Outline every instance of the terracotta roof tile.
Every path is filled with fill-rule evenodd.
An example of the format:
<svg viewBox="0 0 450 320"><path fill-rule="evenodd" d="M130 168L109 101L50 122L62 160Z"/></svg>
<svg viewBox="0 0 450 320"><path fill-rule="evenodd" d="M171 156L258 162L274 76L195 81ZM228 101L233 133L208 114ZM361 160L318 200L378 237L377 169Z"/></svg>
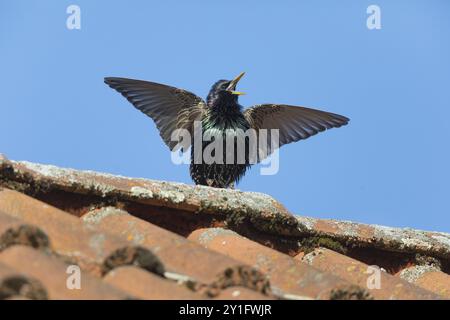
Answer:
<svg viewBox="0 0 450 320"><path fill-rule="evenodd" d="M375 225L369 225L345 221L327 220L302 217L296 217L298 221L304 228L306 234L327 236L338 241L345 242L349 245L355 244L362 246L373 248L383 249L387 251L411 253L421 253L447 259L450 257L450 234L439 232L431 232L416 230L408 228L397 228Z"/></svg>
<svg viewBox="0 0 450 320"><path fill-rule="evenodd" d="M39 299L43 300L48 298L47 292L44 286L37 280L33 278L27 276L0 262L0 299Z"/></svg>
<svg viewBox="0 0 450 320"><path fill-rule="evenodd" d="M352 283L365 288L377 299L439 299L439 296L433 294L427 290L423 290L397 277L390 275L376 266L372 266L371 270L368 265L354 259L325 248L319 248L305 255L302 254L295 258L317 268L325 272L334 274ZM367 284L369 279L369 275L373 274L378 271L380 276L378 288L374 282L372 286Z"/></svg>
<svg viewBox="0 0 450 320"><path fill-rule="evenodd" d="M81 274L81 289L68 289L67 284L67 269L68 265L56 258L26 246L17 245L9 248L0 253L0 263L4 264L17 271L31 278L38 279L44 286L49 299L123 299L131 296L102 282L98 279L88 274Z"/></svg>
<svg viewBox="0 0 450 320"><path fill-rule="evenodd" d="M233 213L235 219L249 219L255 222L256 228L282 234L287 233L294 234L298 224L296 220L281 204L271 197L265 194L232 190L219 189L201 186L191 186L179 183L171 183L151 180L135 179L88 171L78 171L70 169L62 169L54 166L4 160L0 162L0 169L5 186L11 186L24 192L34 194L38 196L54 190L105 198L117 198L147 205L174 209L201 214L230 218L228 213Z"/></svg>
<svg viewBox="0 0 450 320"><path fill-rule="evenodd" d="M77 218L67 214L60 210L18 192L3 188L0 192L0 210L11 216L38 227L44 231L50 239L52 249L67 260L77 264L94 274L101 275L113 268L125 264L140 264L144 268L157 273L163 273L163 267L156 256L149 251L138 247L128 242L104 232L87 227Z"/></svg>
<svg viewBox="0 0 450 320"><path fill-rule="evenodd" d="M427 290L434 292L447 298L450 298L450 275L447 274L434 267L419 265L409 267L402 270L399 274L401 278Z"/></svg>
<svg viewBox="0 0 450 320"><path fill-rule="evenodd" d="M187 299L192 300L203 298L200 294L197 294L182 284L166 280L158 276L135 267L131 266L122 266L111 271L104 277L104 282L108 283L127 292L140 299L152 299L159 300L176 299L183 300Z"/></svg>
<svg viewBox="0 0 450 320"><path fill-rule="evenodd" d="M351 286L349 283L330 274L325 274L307 265L294 260L293 258L287 255L266 247L239 235L233 231L220 228L208 228L194 231L188 238L197 241L209 249L213 249L249 264L269 276L272 289L279 293L280 296L303 297L317 299L329 299L332 291L336 289Z"/></svg>
<svg viewBox="0 0 450 320"><path fill-rule="evenodd" d="M167 298L264 299L274 298L295 299L428 299L449 298L450 234L294 216L272 197L262 194L116 176L88 171L80 171L24 162L11 161L0 155L0 299L35 298L126 298L163 299ZM70 291L65 287L67 264L77 264L88 281L82 292ZM381 290L367 288L368 274L364 273L369 265L377 265L387 271L381 273ZM33 269L27 261L35 261Z"/></svg>
<svg viewBox="0 0 450 320"><path fill-rule="evenodd" d="M22 221L7 215L0 211L0 251L12 245L18 244L27 245L31 246L35 248L48 248L49 244L49 240L46 234L41 230L35 226L27 224Z"/></svg>
<svg viewBox="0 0 450 320"><path fill-rule="evenodd" d="M7 300L31 300L27 298L22 296L11 296L4 299Z"/></svg>
<svg viewBox="0 0 450 320"><path fill-rule="evenodd" d="M267 296L244 287L230 287L221 291L219 295L214 298L217 300L266 300L271 299Z"/></svg>
<svg viewBox="0 0 450 320"><path fill-rule="evenodd" d="M196 290L203 291L208 295L213 296L218 293L215 288L228 271L242 267L247 267L241 262L228 257L206 249L199 245L183 237L147 222L143 220L132 216L125 211L111 207L108 207L94 210L81 217L85 224L101 227L109 232L117 234L138 245L148 248L157 254L165 266L167 271L173 274L177 274L179 279L187 279ZM256 280L263 279L264 277L255 273L246 273L245 276L256 274L254 281L246 281L246 279L236 279L236 283L229 282L227 285L233 286L246 283L254 290L264 290L264 285L260 286Z"/></svg>

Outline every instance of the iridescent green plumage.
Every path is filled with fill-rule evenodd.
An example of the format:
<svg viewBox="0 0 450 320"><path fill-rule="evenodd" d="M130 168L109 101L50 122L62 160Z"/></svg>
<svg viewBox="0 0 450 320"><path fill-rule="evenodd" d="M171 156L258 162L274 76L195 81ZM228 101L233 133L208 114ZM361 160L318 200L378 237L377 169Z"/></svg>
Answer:
<svg viewBox="0 0 450 320"><path fill-rule="evenodd" d="M203 133L209 132L214 137L218 136L222 137L222 145L223 153L222 162L209 164L204 162L198 164L195 160L195 145L192 141L190 173L192 178L196 184L207 185L214 187L227 188L233 186L241 179L250 165L248 159L248 141L246 141L245 148L245 163L238 162L238 141L237 136L251 127L242 112L242 107L237 102L237 97L227 92L226 88L229 86L229 81L223 80L216 83L211 90L206 102L207 108L204 113L201 121ZM234 145L229 156L227 153L227 137ZM208 141L203 141L201 145L203 155L207 147L212 142ZM232 158L232 163L227 162L228 158Z"/></svg>

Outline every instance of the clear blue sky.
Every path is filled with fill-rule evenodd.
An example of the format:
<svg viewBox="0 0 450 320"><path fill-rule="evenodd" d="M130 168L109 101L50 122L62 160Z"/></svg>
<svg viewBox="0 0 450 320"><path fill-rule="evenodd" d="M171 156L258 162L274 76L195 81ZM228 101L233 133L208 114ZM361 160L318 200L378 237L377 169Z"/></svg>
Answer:
<svg viewBox="0 0 450 320"><path fill-rule="evenodd" d="M307 140L285 146L280 150L280 172L274 176L260 176L258 167L254 167L239 185L239 189L269 193L297 214L310 216L450 232L449 188L450 174L450 1L424 1L271 1L138 1L74 0L34 1L0 0L0 151L10 158L137 177L191 183L187 166L175 166L152 121L103 83L103 76L117 76L145 79L187 89L204 97L215 80L233 77L242 71L248 72L238 88L248 93L239 100L245 106L266 102L273 102L309 106L342 114L352 118L349 126L322 133ZM368 30L366 26L366 9L371 3L381 6L382 30ZM66 7L74 3L81 7L81 30L67 30L66 25Z"/></svg>

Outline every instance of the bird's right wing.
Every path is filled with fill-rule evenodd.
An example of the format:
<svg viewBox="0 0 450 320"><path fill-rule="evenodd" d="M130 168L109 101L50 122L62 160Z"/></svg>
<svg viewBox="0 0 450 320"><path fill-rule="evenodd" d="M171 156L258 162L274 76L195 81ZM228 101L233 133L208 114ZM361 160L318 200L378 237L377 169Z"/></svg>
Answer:
<svg viewBox="0 0 450 320"><path fill-rule="evenodd" d="M192 93L185 90L157 83L123 78L108 77L104 79L106 84L120 93L139 110L154 120L162 138L168 147L172 150L178 142L176 141L171 141L172 132L177 129L187 129L193 135L193 121L200 120L205 107L205 102L199 97Z"/></svg>

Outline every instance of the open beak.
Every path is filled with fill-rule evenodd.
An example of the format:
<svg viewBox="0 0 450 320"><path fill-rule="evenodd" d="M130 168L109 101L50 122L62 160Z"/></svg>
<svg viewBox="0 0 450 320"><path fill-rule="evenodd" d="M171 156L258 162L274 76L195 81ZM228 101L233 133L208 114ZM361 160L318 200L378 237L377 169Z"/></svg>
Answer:
<svg viewBox="0 0 450 320"><path fill-rule="evenodd" d="M235 91L237 84L240 80L245 74L245 72L241 72L238 76L231 81L229 87L228 85L227 92L228 90L231 94L238 95L243 95L246 93L242 92Z"/></svg>

